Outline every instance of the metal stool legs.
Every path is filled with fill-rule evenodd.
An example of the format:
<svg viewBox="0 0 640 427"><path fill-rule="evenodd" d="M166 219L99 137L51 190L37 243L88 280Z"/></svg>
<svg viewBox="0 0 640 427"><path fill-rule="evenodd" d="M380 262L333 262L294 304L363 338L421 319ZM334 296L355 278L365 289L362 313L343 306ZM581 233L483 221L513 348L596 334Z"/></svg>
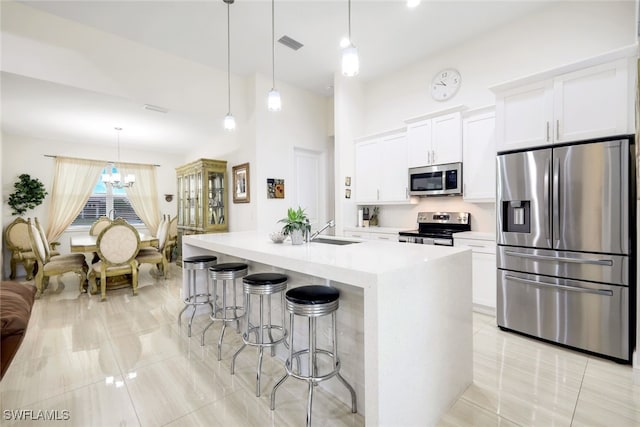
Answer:
<svg viewBox="0 0 640 427"><path fill-rule="evenodd" d="M197 284L197 277L196 272L202 268L195 268L195 265L190 264L188 260L185 260L185 267L184 267L188 274L187 278L188 284L188 294L184 300L185 305L178 315L178 324L181 328L181 318L183 313L190 307L194 310L193 311L189 319L188 326L188 337L191 337L192 324L195 316L197 306L208 304L211 308L212 314L214 311L214 306L210 299L209 288L209 278L207 274L207 292L198 294L196 286ZM215 264L215 257L213 257L213 261L208 261L212 265ZM202 264L208 262L206 261L198 261Z"/></svg>
<svg viewBox="0 0 640 427"><path fill-rule="evenodd" d="M332 331L333 339L332 352L317 348L316 335L317 330L316 321L316 317L309 317L308 320L308 348L295 352L293 350L294 315L290 310L289 334L290 338L289 347L289 356L285 363L286 374L274 385L270 398L270 406L273 411L275 408L275 397L278 388L291 376L308 382L308 393L307 406L306 425L310 427L311 423L313 394L314 387L321 382L336 376L340 381L348 390L351 396L351 409L352 413L357 413L357 399L355 391L351 385L343 378L339 372L340 368L340 361L337 355L337 338L336 315L335 311L331 313L332 319ZM324 354L332 357L334 369L330 372L324 375L318 376L317 354ZM304 353L308 353L308 376L302 375L299 356ZM297 370L293 370L293 363L294 357L297 361Z"/></svg>

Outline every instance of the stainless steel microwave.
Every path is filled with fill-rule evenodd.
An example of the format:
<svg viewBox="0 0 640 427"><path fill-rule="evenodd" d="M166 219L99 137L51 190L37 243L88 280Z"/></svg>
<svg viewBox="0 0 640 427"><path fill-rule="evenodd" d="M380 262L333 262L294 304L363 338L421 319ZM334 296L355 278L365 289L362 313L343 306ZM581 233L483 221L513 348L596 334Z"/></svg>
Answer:
<svg viewBox="0 0 640 427"><path fill-rule="evenodd" d="M462 163L450 163L444 164L420 167L412 168L409 169L409 193L413 196L431 196L462 195Z"/></svg>

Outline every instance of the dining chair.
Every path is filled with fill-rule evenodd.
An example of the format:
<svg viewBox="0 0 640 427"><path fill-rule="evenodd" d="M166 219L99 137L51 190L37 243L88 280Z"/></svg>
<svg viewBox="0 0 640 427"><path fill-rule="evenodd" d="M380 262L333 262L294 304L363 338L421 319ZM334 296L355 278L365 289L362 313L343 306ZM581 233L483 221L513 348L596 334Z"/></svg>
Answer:
<svg viewBox="0 0 640 427"><path fill-rule="evenodd" d="M158 228L156 235L159 243L158 248L150 247L141 248L136 257L139 264L154 264L161 273L164 278L166 278L168 273L168 262L164 255L163 251L166 241L169 223L165 218L163 218Z"/></svg>
<svg viewBox="0 0 640 427"><path fill-rule="evenodd" d="M5 230L5 240L7 247L11 252L10 263L10 279L15 279L17 270L18 263L22 263L26 274L26 280L31 280L33 277L33 271L36 263L35 256L31 248L28 227L28 222L19 216L7 226Z"/></svg>
<svg viewBox="0 0 640 427"><path fill-rule="evenodd" d="M98 236L96 241L97 251L100 261L92 265L89 274L89 284L92 292L97 291L96 281L98 274L100 278L101 298L102 301L106 300L106 286L108 277L119 276L130 274L134 296L137 295L138 281L138 263L135 259L140 247L140 238L137 230L123 219L119 218L110 223L107 227L102 230Z"/></svg>
<svg viewBox="0 0 640 427"><path fill-rule="evenodd" d="M98 236L102 230L103 231L112 222L110 218L106 216L100 216L91 226L89 233L90 235L94 236Z"/></svg>
<svg viewBox="0 0 640 427"><path fill-rule="evenodd" d="M172 219L169 222L166 241L165 242L163 251L167 262L171 262L173 252L177 246L178 229L177 228L177 216Z"/></svg>
<svg viewBox="0 0 640 427"><path fill-rule="evenodd" d="M47 258L48 258L52 261L72 260L80 262L86 261L85 259L85 255L80 253L60 254L59 251L55 250L55 246L59 245L59 242L53 242L49 243L48 239L44 230L37 217L35 217L34 222L37 230L43 243Z"/></svg>
<svg viewBox="0 0 640 427"><path fill-rule="evenodd" d="M45 244L41 238L39 230L31 223L31 219L28 219L28 233L31 247L34 254L37 265L37 272L35 278L36 290L36 298L39 298L47 287L49 282L49 277L59 275L70 272L74 272L80 275L79 290L83 292L83 286L87 277L88 266L84 258L80 259L52 259L45 248Z"/></svg>

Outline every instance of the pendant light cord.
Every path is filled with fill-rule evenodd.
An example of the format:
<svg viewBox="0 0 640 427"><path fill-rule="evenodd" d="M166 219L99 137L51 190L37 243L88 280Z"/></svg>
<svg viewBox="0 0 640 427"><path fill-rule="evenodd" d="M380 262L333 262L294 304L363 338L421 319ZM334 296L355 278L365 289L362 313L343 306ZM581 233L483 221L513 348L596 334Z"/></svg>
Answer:
<svg viewBox="0 0 640 427"><path fill-rule="evenodd" d="M274 7L275 0L272 0L272 89L276 88L275 87L275 28Z"/></svg>
<svg viewBox="0 0 640 427"><path fill-rule="evenodd" d="M348 0L348 33L349 41L350 45L354 45L353 44L351 40L351 0Z"/></svg>
<svg viewBox="0 0 640 427"><path fill-rule="evenodd" d="M231 108L231 102L230 98L231 94L230 81L230 3L227 3L227 16L228 26L227 30L228 40L228 53L227 57L228 61L228 114L230 114Z"/></svg>

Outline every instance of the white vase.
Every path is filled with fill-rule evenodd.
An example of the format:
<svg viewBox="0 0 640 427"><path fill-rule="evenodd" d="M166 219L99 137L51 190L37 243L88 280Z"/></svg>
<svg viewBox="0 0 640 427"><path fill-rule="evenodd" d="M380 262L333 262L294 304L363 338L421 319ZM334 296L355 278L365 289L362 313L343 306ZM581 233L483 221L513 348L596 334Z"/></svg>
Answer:
<svg viewBox="0 0 640 427"><path fill-rule="evenodd" d="M290 235L292 244L295 245L300 245L304 243L304 235L303 230L297 229L291 231Z"/></svg>

